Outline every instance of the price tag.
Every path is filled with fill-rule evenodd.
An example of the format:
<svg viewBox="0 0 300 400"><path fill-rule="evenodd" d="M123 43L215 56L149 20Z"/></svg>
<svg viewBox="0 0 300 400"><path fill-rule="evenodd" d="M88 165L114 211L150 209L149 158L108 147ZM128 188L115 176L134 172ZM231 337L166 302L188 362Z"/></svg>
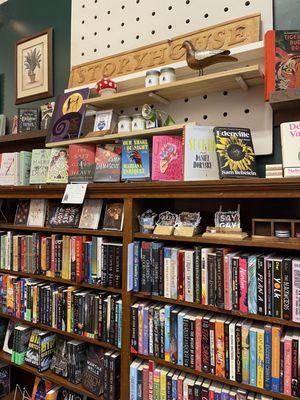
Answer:
<svg viewBox="0 0 300 400"><path fill-rule="evenodd" d="M62 201L63 204L83 204L87 188L88 183L77 183L79 184L74 183L72 184L67 184L64 195Z"/></svg>

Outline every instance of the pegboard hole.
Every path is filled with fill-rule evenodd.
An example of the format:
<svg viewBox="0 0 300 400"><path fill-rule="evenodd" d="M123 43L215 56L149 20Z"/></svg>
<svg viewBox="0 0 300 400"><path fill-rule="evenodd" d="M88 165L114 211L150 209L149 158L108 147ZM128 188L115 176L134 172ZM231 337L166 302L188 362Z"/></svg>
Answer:
<svg viewBox="0 0 300 400"><path fill-rule="evenodd" d="M170 31L172 29L172 25L169 25L168 28Z"/></svg>
<svg viewBox="0 0 300 400"><path fill-rule="evenodd" d="M84 22L86 21L82 20L82 24L86 23Z"/></svg>
<svg viewBox="0 0 300 400"><path fill-rule="evenodd" d="M120 114L123 114L124 112L124 110L120 110Z"/></svg>
<svg viewBox="0 0 300 400"><path fill-rule="evenodd" d="M107 14L111 14L111 11L109 10L108 9Z"/></svg>
<svg viewBox="0 0 300 400"><path fill-rule="evenodd" d="M227 96L228 94L227 90L226 92L225 90L223 93L224 96Z"/></svg>
<svg viewBox="0 0 300 400"><path fill-rule="evenodd" d="M152 16L155 16L156 14L156 12L152 12Z"/></svg>
<svg viewBox="0 0 300 400"><path fill-rule="evenodd" d="M97 49L94 49L94 52L97 52Z"/></svg>
<svg viewBox="0 0 300 400"><path fill-rule="evenodd" d="M98 18L96 14L94 17L94 19L97 19Z"/></svg>
<svg viewBox="0 0 300 400"><path fill-rule="evenodd" d="M136 106L134 110L137 112L138 110L138 106L137 108Z"/></svg>
<svg viewBox="0 0 300 400"><path fill-rule="evenodd" d="M125 9L125 5L123 5L122 4L121 9Z"/></svg>
<svg viewBox="0 0 300 400"><path fill-rule="evenodd" d="M84 5L83 3L82 8L85 8L85 4Z"/></svg>
<svg viewBox="0 0 300 400"><path fill-rule="evenodd" d="M109 27L107 27L107 31L110 31L112 29Z"/></svg>
<svg viewBox="0 0 300 400"><path fill-rule="evenodd" d="M95 37L98 33L96 32L94 32Z"/></svg>
<svg viewBox="0 0 300 400"><path fill-rule="evenodd" d="M209 117L207 115L203 115L203 119L205 120Z"/></svg>
<svg viewBox="0 0 300 400"><path fill-rule="evenodd" d="M250 1L246 1L245 4L245 6L249 6L250 5Z"/></svg>
<svg viewBox="0 0 300 400"><path fill-rule="evenodd" d="M204 101L205 100L209 97L205 94L203 96Z"/></svg>
<svg viewBox="0 0 300 400"><path fill-rule="evenodd" d="M225 111L223 114L223 117L227 117L228 115L227 111L226 113Z"/></svg>
<svg viewBox="0 0 300 400"><path fill-rule="evenodd" d="M110 44L107 44L107 48L110 48Z"/></svg>
<svg viewBox="0 0 300 400"><path fill-rule="evenodd" d="M140 37L139 35L136 35L136 36L137 41Z"/></svg>
<svg viewBox="0 0 300 400"><path fill-rule="evenodd" d="M189 102L189 100L190 99L186 98L184 100L185 103Z"/></svg>
<svg viewBox="0 0 300 400"><path fill-rule="evenodd" d="M208 18L209 14L207 12L205 15L204 13L204 18Z"/></svg>
<svg viewBox="0 0 300 400"><path fill-rule="evenodd" d="M82 35L81 40L84 40L85 37L83 36Z"/></svg>
<svg viewBox="0 0 300 400"><path fill-rule="evenodd" d="M121 40L121 44L124 44L124 40Z"/></svg>
<svg viewBox="0 0 300 400"><path fill-rule="evenodd" d="M189 5L190 4L190 0L186 0L186 4Z"/></svg>
<svg viewBox="0 0 300 400"><path fill-rule="evenodd" d="M123 21L121 24L122 28L125 24Z"/></svg>
<svg viewBox="0 0 300 400"><path fill-rule="evenodd" d="M189 118L187 117L185 117L184 120L184 122L188 122Z"/></svg>
<svg viewBox="0 0 300 400"><path fill-rule="evenodd" d="M246 109L244 110L245 114L251 113L250 112L250 110L248 109Z"/></svg>
<svg viewBox="0 0 300 400"><path fill-rule="evenodd" d="M81 56L84 56L85 53L83 52L82 51Z"/></svg>
<svg viewBox="0 0 300 400"><path fill-rule="evenodd" d="M136 0L136 3L139 4L140 2L140 0Z"/></svg>
<svg viewBox="0 0 300 400"><path fill-rule="evenodd" d="M225 7L224 10L224 12L228 12L229 8L227 7Z"/></svg>
<svg viewBox="0 0 300 400"><path fill-rule="evenodd" d="M170 11L174 8L171 6L169 6L168 9Z"/></svg>
<svg viewBox="0 0 300 400"><path fill-rule="evenodd" d="M136 19L137 23L140 19L140 17L137 17Z"/></svg>
<svg viewBox="0 0 300 400"><path fill-rule="evenodd" d="M151 33L153 35L156 33L155 30L152 30Z"/></svg>
<svg viewBox="0 0 300 400"><path fill-rule="evenodd" d="M186 22L186 24L189 24L190 23L190 19L187 19Z"/></svg>

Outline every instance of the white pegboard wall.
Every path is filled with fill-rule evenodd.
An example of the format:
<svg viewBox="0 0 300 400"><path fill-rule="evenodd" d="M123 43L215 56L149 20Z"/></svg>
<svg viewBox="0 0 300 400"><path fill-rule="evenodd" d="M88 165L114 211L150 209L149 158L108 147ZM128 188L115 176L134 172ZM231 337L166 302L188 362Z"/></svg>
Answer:
<svg viewBox="0 0 300 400"><path fill-rule="evenodd" d="M212 0L208 1L200 0L72 0L71 66L73 66L154 43L197 30L255 13L262 13L262 32L272 28L273 24L272 11L272 0Z"/></svg>

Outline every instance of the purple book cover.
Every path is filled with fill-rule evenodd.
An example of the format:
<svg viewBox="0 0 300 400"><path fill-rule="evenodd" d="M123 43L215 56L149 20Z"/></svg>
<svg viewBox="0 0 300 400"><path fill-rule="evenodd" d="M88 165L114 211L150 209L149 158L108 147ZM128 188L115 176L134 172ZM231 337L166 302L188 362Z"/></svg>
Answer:
<svg viewBox="0 0 300 400"><path fill-rule="evenodd" d="M149 315L149 308L147 305L143 310L143 349L143 353L141 354L148 355L149 353L149 323L148 319Z"/></svg>
<svg viewBox="0 0 300 400"><path fill-rule="evenodd" d="M86 106L83 101L89 98L90 88L84 88L78 90L62 94L57 99L47 138L46 142L56 142L66 140L75 139L81 136L81 129L85 114Z"/></svg>

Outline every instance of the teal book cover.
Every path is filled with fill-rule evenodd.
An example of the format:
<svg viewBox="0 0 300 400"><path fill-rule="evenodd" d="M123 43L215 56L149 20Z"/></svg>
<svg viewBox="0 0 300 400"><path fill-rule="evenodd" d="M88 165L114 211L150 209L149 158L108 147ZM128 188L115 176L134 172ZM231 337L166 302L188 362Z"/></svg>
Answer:
<svg viewBox="0 0 300 400"><path fill-rule="evenodd" d="M257 314L257 273L256 275L257 256L255 255L251 255L248 259L248 312L252 314Z"/></svg>
<svg viewBox="0 0 300 400"><path fill-rule="evenodd" d="M149 143L147 139L128 139L122 141L122 180L146 180L150 178L150 158Z"/></svg>

